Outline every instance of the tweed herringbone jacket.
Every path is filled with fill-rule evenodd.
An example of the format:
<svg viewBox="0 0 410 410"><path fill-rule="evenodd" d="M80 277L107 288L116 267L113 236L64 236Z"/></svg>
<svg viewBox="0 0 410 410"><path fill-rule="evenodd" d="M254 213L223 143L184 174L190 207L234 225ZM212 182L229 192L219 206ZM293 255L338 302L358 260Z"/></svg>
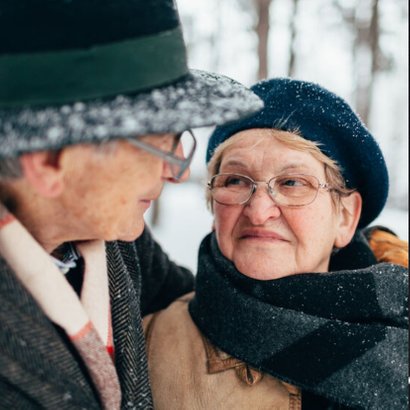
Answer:
<svg viewBox="0 0 410 410"><path fill-rule="evenodd" d="M0 258L0 409L33 409L37 408L58 409L97 409L101 408L96 391L78 354L66 338L64 332L51 323L27 291L22 287L5 261ZM127 409L137 408L148 409L152 408L152 401L148 378L144 339L141 324L141 315L155 311L166 306L174 299L192 289L193 285L193 277L188 271L175 265L152 239L148 232L144 232L143 236L134 243L116 242L107 243L106 247L111 303L111 310L115 351L115 363L122 390L122 408ZM24 248L20 255L24 257Z"/></svg>

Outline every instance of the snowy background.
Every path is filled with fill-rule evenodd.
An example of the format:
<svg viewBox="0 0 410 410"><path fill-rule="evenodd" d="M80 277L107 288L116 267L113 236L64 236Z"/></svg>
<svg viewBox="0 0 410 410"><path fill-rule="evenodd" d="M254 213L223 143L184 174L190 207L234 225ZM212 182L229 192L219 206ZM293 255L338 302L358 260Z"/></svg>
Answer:
<svg viewBox="0 0 410 410"><path fill-rule="evenodd" d="M340 10L352 13L360 23L360 17L365 21L372 4L378 1L380 33L379 45L385 59L385 67L373 77L371 108L367 124L384 152L389 170L391 187L387 206L375 223L383 224L394 230L401 238L408 238L408 0L299 0L296 15L293 10L294 0L271 0L270 19L268 73L269 77L288 75L292 23L297 28L293 43L295 54L295 65L292 76L299 79L317 82L343 97L354 107L357 100L357 87L368 80L365 70L366 53L351 52L356 33L342 18ZM249 86L257 81L257 39L254 31L256 14L253 9L255 0L177 0L188 50L190 67L212 71L227 75ZM205 156L206 144L212 128L194 130L199 144L191 169L191 181L180 185L166 184L158 204L159 214L154 225L152 208L146 215L146 220L156 238L173 260L195 271L197 263L197 252L201 239L211 230L212 216L205 206Z"/></svg>

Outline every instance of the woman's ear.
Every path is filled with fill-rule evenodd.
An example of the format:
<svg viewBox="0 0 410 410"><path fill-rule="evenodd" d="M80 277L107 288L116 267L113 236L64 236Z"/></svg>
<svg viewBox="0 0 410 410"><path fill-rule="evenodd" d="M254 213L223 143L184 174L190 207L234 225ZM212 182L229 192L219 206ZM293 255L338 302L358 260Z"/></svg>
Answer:
<svg viewBox="0 0 410 410"><path fill-rule="evenodd" d="M360 194L356 191L355 191L348 196L341 198L340 205L339 214L338 229L334 245L338 248L342 248L348 244L351 240L355 232L360 218L362 206L362 199Z"/></svg>
<svg viewBox="0 0 410 410"><path fill-rule="evenodd" d="M40 151L24 154L20 158L20 163L25 177L28 182L36 192L46 197L51 198L59 196L63 189L64 183L63 176L60 164L60 155L61 151L57 152L49 151Z"/></svg>

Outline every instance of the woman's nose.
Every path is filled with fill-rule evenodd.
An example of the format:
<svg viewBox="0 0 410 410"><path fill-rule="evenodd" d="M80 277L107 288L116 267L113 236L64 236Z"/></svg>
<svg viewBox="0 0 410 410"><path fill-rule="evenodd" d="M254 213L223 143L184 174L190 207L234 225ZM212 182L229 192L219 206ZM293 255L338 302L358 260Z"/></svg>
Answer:
<svg viewBox="0 0 410 410"><path fill-rule="evenodd" d="M268 219L272 218L277 219L281 214L281 210L276 203L272 197L268 192L267 187L263 185L259 185L247 204L244 206L243 214L250 220L252 224L257 225L261 225L265 223Z"/></svg>

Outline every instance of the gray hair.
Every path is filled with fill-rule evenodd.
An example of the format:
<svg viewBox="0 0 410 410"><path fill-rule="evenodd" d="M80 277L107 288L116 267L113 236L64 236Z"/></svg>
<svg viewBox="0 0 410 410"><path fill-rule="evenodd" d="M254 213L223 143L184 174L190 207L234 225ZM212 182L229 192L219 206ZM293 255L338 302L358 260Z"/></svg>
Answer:
<svg viewBox="0 0 410 410"><path fill-rule="evenodd" d="M0 180L19 178L23 176L23 173L19 158L17 157L14 157L10 158L0 158Z"/></svg>

